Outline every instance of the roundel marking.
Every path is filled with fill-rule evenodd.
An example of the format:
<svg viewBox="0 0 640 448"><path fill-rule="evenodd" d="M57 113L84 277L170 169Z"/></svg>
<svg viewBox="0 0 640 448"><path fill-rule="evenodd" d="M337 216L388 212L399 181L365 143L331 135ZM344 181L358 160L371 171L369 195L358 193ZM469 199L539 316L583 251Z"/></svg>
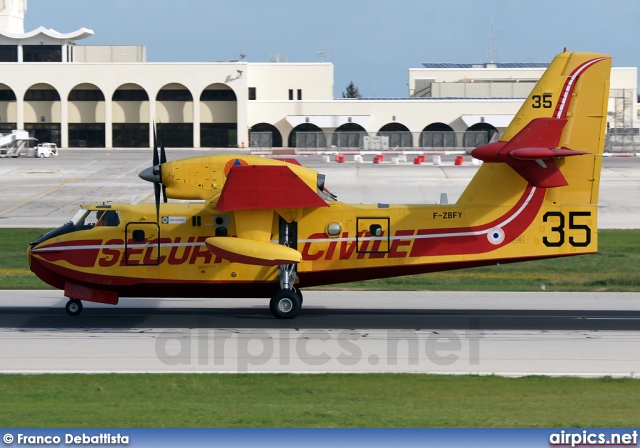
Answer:
<svg viewBox="0 0 640 448"><path fill-rule="evenodd" d="M503 229L499 227L495 227L495 228L490 229L487 234L488 241L492 244L497 245L501 244L504 240L505 238L505 234Z"/></svg>
<svg viewBox="0 0 640 448"><path fill-rule="evenodd" d="M235 158L236 159L231 159L225 164L224 171L225 177L227 177L232 167L237 166L248 166L249 164L245 161L241 159Z"/></svg>

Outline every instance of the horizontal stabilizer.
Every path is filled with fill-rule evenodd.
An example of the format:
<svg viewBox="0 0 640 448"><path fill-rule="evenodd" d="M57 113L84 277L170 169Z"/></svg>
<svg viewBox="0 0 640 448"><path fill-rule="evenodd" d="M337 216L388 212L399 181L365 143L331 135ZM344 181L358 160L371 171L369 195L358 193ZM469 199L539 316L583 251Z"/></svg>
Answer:
<svg viewBox="0 0 640 448"><path fill-rule="evenodd" d="M481 146L471 152L472 156L489 163L506 163L532 185L538 187L547 188L564 186L569 185L554 159L587 154L586 152L577 151L567 148L558 148L561 136L568 119L562 118L537 118L532 120L509 141L501 141Z"/></svg>
<svg viewBox="0 0 640 448"><path fill-rule="evenodd" d="M564 128L567 122L567 119L553 118L538 118L532 120L519 132L510 140L506 144L500 152L500 154L505 154L515 149L524 148L557 148Z"/></svg>
<svg viewBox="0 0 640 448"><path fill-rule="evenodd" d="M586 152L570 150L571 149L543 148L522 148L520 149L515 149L509 153L512 157L523 160L539 160L553 158L567 157L587 154Z"/></svg>
<svg viewBox="0 0 640 448"><path fill-rule="evenodd" d="M269 266L298 263L302 261L302 256L300 252L288 247L266 241L258 241L241 238L223 237L210 237L205 240L205 244L210 252L221 258L234 262L252 265Z"/></svg>
<svg viewBox="0 0 640 448"><path fill-rule="evenodd" d="M272 209L307 208L327 207L327 203L287 166L269 165L251 165L247 166L235 166L231 168L216 208L221 211Z"/></svg>

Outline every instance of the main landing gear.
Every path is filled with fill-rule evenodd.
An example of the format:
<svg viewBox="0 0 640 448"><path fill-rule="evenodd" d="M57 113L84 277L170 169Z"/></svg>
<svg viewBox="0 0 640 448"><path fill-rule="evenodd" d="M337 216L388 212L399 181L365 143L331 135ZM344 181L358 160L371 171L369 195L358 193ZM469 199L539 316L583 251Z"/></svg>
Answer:
<svg viewBox="0 0 640 448"><path fill-rule="evenodd" d="M270 310L273 316L279 319L293 319L299 314L303 301L303 296L299 289L295 288L293 285L297 275L295 263L288 265L280 265L278 268L279 277L281 289L275 293L270 302Z"/></svg>
<svg viewBox="0 0 640 448"><path fill-rule="evenodd" d="M83 305L81 301L76 299L70 299L67 303L65 307L66 311L69 315L74 316L80 315L83 309Z"/></svg>

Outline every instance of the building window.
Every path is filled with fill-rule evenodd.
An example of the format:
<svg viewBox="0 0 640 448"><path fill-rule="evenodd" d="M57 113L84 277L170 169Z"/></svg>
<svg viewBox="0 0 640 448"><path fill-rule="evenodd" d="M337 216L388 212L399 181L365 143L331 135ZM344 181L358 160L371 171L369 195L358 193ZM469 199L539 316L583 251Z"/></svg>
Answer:
<svg viewBox="0 0 640 448"><path fill-rule="evenodd" d="M0 90L0 101L5 101L7 102L16 101L16 97L14 92L11 90Z"/></svg>
<svg viewBox="0 0 640 448"><path fill-rule="evenodd" d="M24 62L62 62L62 47L53 45L23 45L23 58Z"/></svg>
<svg viewBox="0 0 640 448"><path fill-rule="evenodd" d="M201 123L201 129L200 133L201 139L201 147L218 147L222 148L229 147L237 147L237 123Z"/></svg>
<svg viewBox="0 0 640 448"><path fill-rule="evenodd" d="M257 98L257 94L256 87L249 87L248 96L250 97L247 99L252 100L256 100Z"/></svg>
<svg viewBox="0 0 640 448"><path fill-rule="evenodd" d="M294 94L293 89L289 89L289 99L291 102L294 98Z"/></svg>
<svg viewBox="0 0 640 448"><path fill-rule="evenodd" d="M34 137L40 142L48 142L57 144L59 146L61 145L61 141L60 137L61 131L61 123L24 123L24 129L29 132L30 135Z"/></svg>
<svg viewBox="0 0 640 448"><path fill-rule="evenodd" d="M233 90L206 90L201 93L200 101L237 101L236 96Z"/></svg>
<svg viewBox="0 0 640 448"><path fill-rule="evenodd" d="M55 90L49 90L31 89L26 92L24 99L26 101L60 101L59 93Z"/></svg>
<svg viewBox="0 0 640 448"><path fill-rule="evenodd" d="M92 101L96 102L105 100L104 95L101 90L74 90L69 94L68 99L70 101Z"/></svg>
<svg viewBox="0 0 640 448"><path fill-rule="evenodd" d="M302 91L303 90L299 89L297 91L297 98L300 102L302 99Z"/></svg>
<svg viewBox="0 0 640 448"><path fill-rule="evenodd" d="M146 91L142 90L117 90L112 97L113 101L148 101L149 99L148 95L147 95Z"/></svg>
<svg viewBox="0 0 640 448"><path fill-rule="evenodd" d="M116 147L149 147L149 125L145 123L136 124L120 123L114 123L112 128L113 146Z"/></svg>
<svg viewBox="0 0 640 448"><path fill-rule="evenodd" d="M105 148L105 124L100 123L96 124L69 123L68 135L69 137L69 147Z"/></svg>
<svg viewBox="0 0 640 448"><path fill-rule="evenodd" d="M159 91L157 97L157 101L193 101L193 99L190 91L187 90L169 89Z"/></svg>
<svg viewBox="0 0 640 448"><path fill-rule="evenodd" d="M18 62L18 50L17 52L18 47L14 45L0 45L0 62Z"/></svg>

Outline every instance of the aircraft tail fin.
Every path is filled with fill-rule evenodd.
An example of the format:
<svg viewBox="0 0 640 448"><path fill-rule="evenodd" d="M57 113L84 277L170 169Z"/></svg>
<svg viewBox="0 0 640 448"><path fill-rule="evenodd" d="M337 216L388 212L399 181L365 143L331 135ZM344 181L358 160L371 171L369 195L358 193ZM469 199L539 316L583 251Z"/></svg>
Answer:
<svg viewBox="0 0 640 448"><path fill-rule="evenodd" d="M604 148L611 62L611 56L591 53L564 52L555 57L498 142L482 146L472 151L473 156L485 162L461 197L459 203L492 204L509 202L508 198L518 196L527 185L549 189L548 198L552 196L555 204L596 204L598 199L601 157Z"/></svg>

